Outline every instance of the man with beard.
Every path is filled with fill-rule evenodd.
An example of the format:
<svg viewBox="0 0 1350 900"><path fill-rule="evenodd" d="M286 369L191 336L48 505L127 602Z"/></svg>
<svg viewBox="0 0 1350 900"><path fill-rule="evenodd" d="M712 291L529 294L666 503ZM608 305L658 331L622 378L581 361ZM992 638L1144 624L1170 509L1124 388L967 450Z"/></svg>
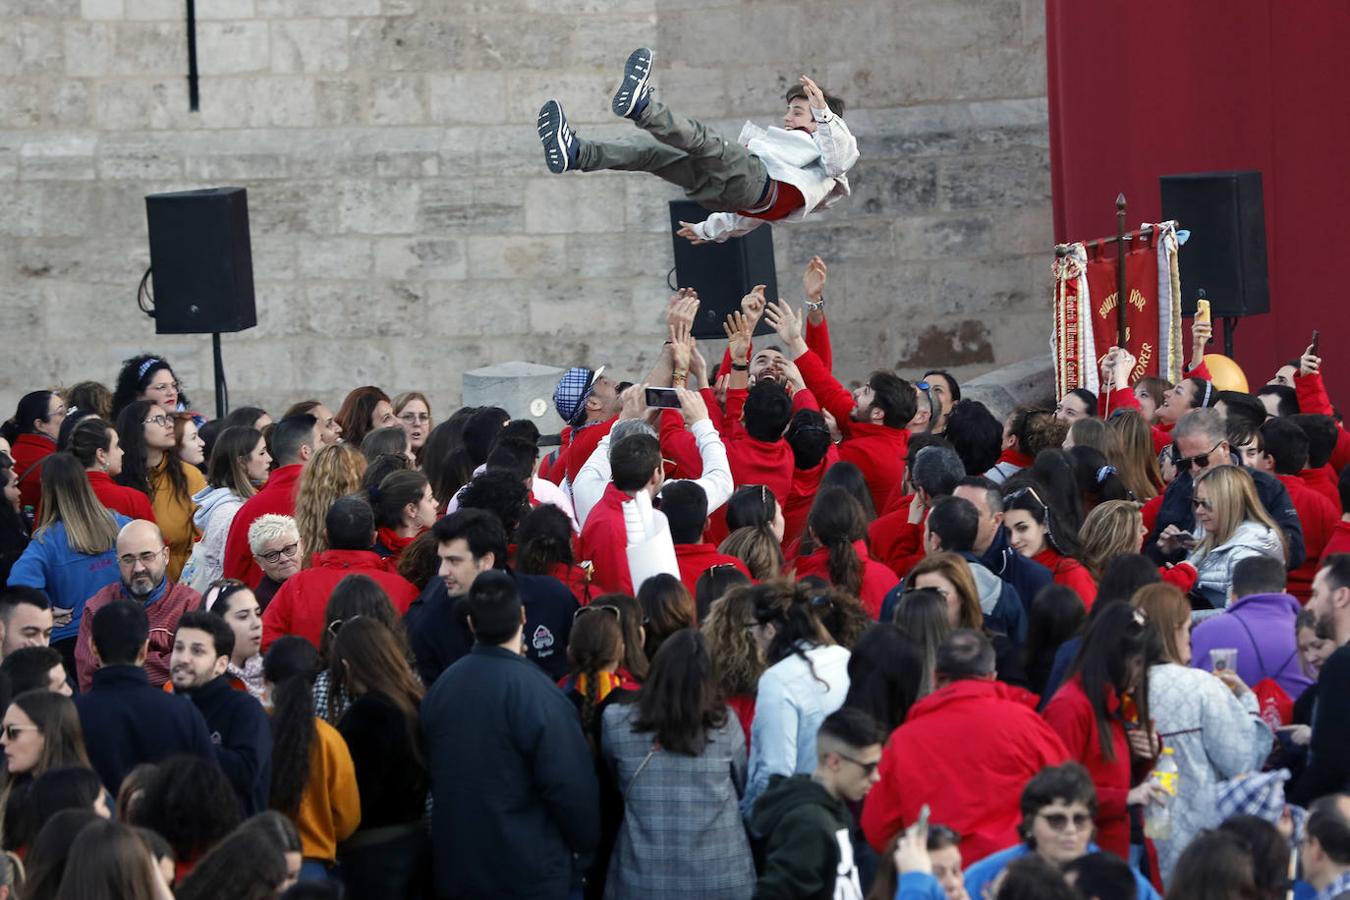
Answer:
<svg viewBox="0 0 1350 900"><path fill-rule="evenodd" d="M1333 639L1338 648L1325 662L1318 677L1317 698L1313 716L1307 766L1302 775L1286 791L1289 802L1307 807L1318 797L1344 791L1350 786L1350 646L1350 554L1337 554L1327 558L1315 577L1307 610L1316 616L1318 636Z"/></svg>
<svg viewBox="0 0 1350 900"><path fill-rule="evenodd" d="M161 687L169 678L173 636L181 616L186 612L200 608L201 600L199 593L186 585L174 582L167 575L169 552L157 524L144 520L134 520L123 527L118 536L116 548L120 580L104 588L88 600L83 612L75 650L78 683L81 693L89 689L97 663L91 643L91 623L98 610L116 600L131 600L143 606L149 620L149 644L144 666L152 686Z"/></svg>
<svg viewBox="0 0 1350 900"><path fill-rule="evenodd" d="M235 689L227 672L235 644L234 632L221 616L199 610L185 613L179 621L171 656L171 678L174 692L188 697L202 714L210 731L217 761L239 797L245 817L266 810L271 781L271 756L272 738L268 716L259 702L246 692Z"/></svg>

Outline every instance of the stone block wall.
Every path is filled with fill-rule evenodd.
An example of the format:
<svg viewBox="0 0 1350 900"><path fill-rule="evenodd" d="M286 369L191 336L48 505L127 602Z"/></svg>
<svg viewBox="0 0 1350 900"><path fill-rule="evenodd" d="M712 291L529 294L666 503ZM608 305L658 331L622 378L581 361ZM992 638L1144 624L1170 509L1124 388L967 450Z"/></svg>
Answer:
<svg viewBox="0 0 1350 900"><path fill-rule="evenodd" d="M908 372L945 364L964 376L1045 351L1048 328L1050 210L1042 3L1037 0L276 0L212 0L197 3L201 111L188 112L185 27L182 0L0 0L0 284L5 294L0 409L7 416L25 389L88 378L112 382L119 360L146 349L169 357L199 408L211 409L209 337L159 336L135 304L135 287L148 262L143 196L153 192L235 184L248 187L259 325L223 340L232 401L272 407L306 394L336 405L349 387L373 381L389 390L424 389L439 413L458 402L463 371L514 358L557 366L606 363L619 376L639 377L659 350L672 254L665 203L679 192L649 176L616 173L550 176L533 129L542 100L558 95L583 136L619 135L633 126L612 118L607 103L628 50L645 43L658 49L657 88L667 103L736 134L743 119L772 123L781 115L783 91L805 70L846 99L863 158L851 175L855 195L816 224L775 228L779 283L786 295L799 300L799 273L812 253L830 262L829 309L840 375L853 379L880 365Z"/></svg>

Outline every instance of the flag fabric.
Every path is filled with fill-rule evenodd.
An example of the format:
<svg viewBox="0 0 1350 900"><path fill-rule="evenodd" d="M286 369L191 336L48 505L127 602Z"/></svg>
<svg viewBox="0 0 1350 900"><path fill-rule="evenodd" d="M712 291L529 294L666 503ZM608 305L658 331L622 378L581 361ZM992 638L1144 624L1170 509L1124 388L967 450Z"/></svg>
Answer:
<svg viewBox="0 0 1350 900"><path fill-rule="evenodd" d="M1054 266L1054 331L1052 341L1055 360L1057 398L1079 387L1100 393L1100 362L1117 340L1117 308L1121 301L1117 294L1117 247L1098 240L1090 244L1074 243L1061 247ZM1174 382L1181 377L1182 356L1180 298L1175 221L1145 226L1130 239L1125 257L1126 277L1126 347L1138 360L1131 381L1155 374Z"/></svg>

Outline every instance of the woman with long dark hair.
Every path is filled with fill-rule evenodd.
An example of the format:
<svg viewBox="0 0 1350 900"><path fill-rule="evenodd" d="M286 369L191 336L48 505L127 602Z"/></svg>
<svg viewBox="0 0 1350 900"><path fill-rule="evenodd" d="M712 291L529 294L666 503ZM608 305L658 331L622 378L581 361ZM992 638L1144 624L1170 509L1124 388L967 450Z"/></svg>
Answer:
<svg viewBox="0 0 1350 900"><path fill-rule="evenodd" d="M743 730L719 697L713 661L703 636L687 628L672 635L657 653L648 679L633 702L610 705L603 714L602 752L624 797L624 817L607 873L606 896L616 898L747 897L753 890L756 875L737 803L747 784Z"/></svg>
<svg viewBox="0 0 1350 900"><path fill-rule="evenodd" d="M420 705L424 691L409 664L402 644L386 626L372 618L357 618L344 624L333 640L330 670L338 675L336 688L353 699L337 726L351 754L360 796L361 826L342 844L339 855L344 880L354 896L423 897L429 871L429 842L421 822L425 814L429 775L421 749Z"/></svg>
<svg viewBox="0 0 1350 900"><path fill-rule="evenodd" d="M467 475L461 472L458 462L458 453L464 444L464 432L470 417L477 411L477 407L463 407L451 415L449 419L436 425L429 434L421 455L421 467L430 480L439 508L443 512L454 495L467 481L471 471Z"/></svg>
<svg viewBox="0 0 1350 900"><path fill-rule="evenodd" d="M1091 775L1098 795L1097 839L1102 848L1128 859L1130 843L1130 820L1128 807L1168 801L1165 792L1148 780L1132 788L1132 760L1151 760L1156 754L1156 735L1151 731L1148 682L1145 676L1145 653L1150 640L1156 640L1145 614L1124 603L1114 603L1091 618L1067 678L1045 708L1043 716L1063 740L1073 759L1083 764Z"/></svg>
<svg viewBox="0 0 1350 900"><path fill-rule="evenodd" d="M925 679L925 658L917 643L893 624L878 624L870 627L852 649L848 667L850 686L843 706L859 709L868 713L888 735L903 723L910 708L919 699L921 686Z"/></svg>
<svg viewBox="0 0 1350 900"><path fill-rule="evenodd" d="M234 647L226 671L236 689L244 690L261 701L264 692L262 655L260 651L262 634L261 609L255 593L241 580L221 579L209 585L202 597L202 608L224 619L231 629L235 637Z"/></svg>
<svg viewBox="0 0 1350 900"><path fill-rule="evenodd" d="M325 609L324 626L319 645L319 658L322 669L316 677L314 684L314 699L316 714L326 722L336 725L350 704L351 698L344 692L342 674L336 671L332 651L333 642L340 631L347 623L362 618L371 618L386 626L396 636L404 650L404 656L411 659L411 654L407 649L406 633L398 613L383 588L368 575L354 574L344 577L332 591Z"/></svg>
<svg viewBox="0 0 1350 900"><path fill-rule="evenodd" d="M862 508L856 499L842 488L826 488L819 493L808 519L808 534L818 550L796 561L797 578L815 575L824 578L832 585L858 598L872 619L877 620L887 593L900 581L890 568L871 559L866 544L866 524Z"/></svg>
<svg viewBox="0 0 1350 900"><path fill-rule="evenodd" d="M246 500L257 492L258 487L266 481L272 460L261 432L251 427L234 426L225 429L216 437L207 469L207 486L192 496L192 500L197 506L193 522L203 535L192 552L192 564L181 573L181 579L199 591L222 577L224 550L233 519Z"/></svg>
<svg viewBox="0 0 1350 900"><path fill-rule="evenodd" d="M367 491L377 525L377 538L373 550L384 558L400 559L404 550L423 532L435 524L439 511L427 477L421 471L406 470L391 473Z"/></svg>
<svg viewBox="0 0 1350 900"><path fill-rule="evenodd" d="M831 601L802 584L769 583L748 588L754 602L752 635L763 651L768 667L759 679L749 765L749 782L741 810L747 814L768 784L770 776L813 772L817 763L815 737L821 722L843 704L849 685L848 667L849 651L837 645L820 619Z"/></svg>
<svg viewBox="0 0 1350 900"><path fill-rule="evenodd" d="M90 769L91 765L85 749L84 735L74 703L70 698L48 690L32 690L19 695L13 699L5 712L0 730L0 743L3 747L10 787L19 781L31 781L50 770L75 766Z"/></svg>
<svg viewBox="0 0 1350 900"><path fill-rule="evenodd" d="M623 661L617 673L639 684L645 681L650 667L650 662L644 651L645 640L644 613L642 608L635 598L628 594L603 594L592 601L592 606L617 608L620 613L619 619L623 634Z"/></svg>
<svg viewBox="0 0 1350 900"><path fill-rule="evenodd" d="M782 509L774 493L765 486L752 484L739 487L728 501L726 507L726 526L729 533L741 528L767 528L779 543L783 542L785 525Z"/></svg>
<svg viewBox="0 0 1350 900"><path fill-rule="evenodd" d="M12 458L5 452L0 452L0 583L7 582L13 565L22 555L30 540L28 526L21 514L21 499Z"/></svg>
<svg viewBox="0 0 1350 900"><path fill-rule="evenodd" d="M31 541L10 572L8 584L34 587L44 591L51 602L55 626L50 643L66 657L68 670L74 672L74 647L85 602L102 588L119 580L115 549L118 531L131 520L104 507L94 494L81 463L69 453L58 453L48 456L42 467L43 507Z"/></svg>
<svg viewBox="0 0 1350 900"><path fill-rule="evenodd" d="M275 641L264 656L264 677L272 715L273 744L270 807L286 815L297 825L305 852L301 880L326 880L336 863L337 846L355 831L361 819L360 798L351 754L338 731L314 715L313 682L319 667L319 656L313 645L303 638L288 635Z"/></svg>
<svg viewBox="0 0 1350 900"><path fill-rule="evenodd" d="M341 434L346 442L359 448L367 434L375 429L398 425L390 399L384 391L374 385L366 385L354 389L347 395L335 417L337 423L341 428Z"/></svg>
<svg viewBox="0 0 1350 900"><path fill-rule="evenodd" d="M157 523L170 550L168 577L176 582L199 534L193 520L195 509L193 497L206 487L206 480L198 469L180 460L175 453L174 419L163 407L148 400L135 400L124 407L117 418L117 431L123 453L122 470L116 482L140 491L150 498Z"/></svg>
<svg viewBox="0 0 1350 900"><path fill-rule="evenodd" d="M1079 595L1066 585L1051 584L1042 588L1032 602L1028 616L1027 638L1022 650L1022 657L1030 689L1037 694L1044 694L1059 647L1079 633L1086 616L1085 608Z"/></svg>
<svg viewBox="0 0 1350 900"><path fill-rule="evenodd" d="M99 501L109 509L134 519L156 520L148 496L139 491L116 483L114 479L121 474L124 454L116 431L111 424L99 418L90 416L80 419L64 438L63 449L69 452L84 465L90 485Z"/></svg>
<svg viewBox="0 0 1350 900"><path fill-rule="evenodd" d="M1091 446L1076 446L1065 451L1073 463L1083 509L1085 515L1097 506L1105 502L1136 499L1119 476L1119 470L1104 453Z"/></svg>
<svg viewBox="0 0 1350 900"><path fill-rule="evenodd" d="M58 450L57 443L67 410L66 404L59 394L45 389L26 394L20 399L14 416L0 425L0 435L10 444L8 452L13 461L21 498L21 509L37 510L42 496L40 477L44 459Z"/></svg>
<svg viewBox="0 0 1350 900"><path fill-rule="evenodd" d="M147 783L142 797L135 805L135 813L130 824L148 828L161 834L171 844L179 877L187 874L201 857L242 822L242 807L230 782L215 760L187 755L176 755L161 761Z"/></svg>
<svg viewBox="0 0 1350 900"><path fill-rule="evenodd" d="M1055 583L1069 587L1077 593L1086 609L1090 609L1097 592L1097 585L1090 572L1080 560L1081 552L1076 529L1071 528L1058 513L1043 500L1038 486L1032 483L1024 483L1005 496L1003 527L1007 532L1010 545L1014 551L1044 566L1051 571Z"/></svg>
<svg viewBox="0 0 1350 900"><path fill-rule="evenodd" d="M668 573L662 573L646 579L637 592L637 599L643 610L645 635L644 650L649 660L654 658L662 643L671 635L695 624L693 599L688 590L678 578Z"/></svg>
<svg viewBox="0 0 1350 900"><path fill-rule="evenodd" d="M171 900L172 895L160 876L149 848L133 828L116 822L100 821L87 825L73 841L60 882L57 896L85 900Z"/></svg>
<svg viewBox="0 0 1350 900"><path fill-rule="evenodd" d="M242 824L209 851L175 891L175 900L272 900L280 895L287 881L287 865L283 849L270 835L259 829L245 828Z"/></svg>
<svg viewBox="0 0 1350 900"><path fill-rule="evenodd" d="M416 459L410 448L407 432L397 424L374 429L368 432L359 445L360 451L370 462L381 456L399 456L406 462L408 468L416 468Z"/></svg>

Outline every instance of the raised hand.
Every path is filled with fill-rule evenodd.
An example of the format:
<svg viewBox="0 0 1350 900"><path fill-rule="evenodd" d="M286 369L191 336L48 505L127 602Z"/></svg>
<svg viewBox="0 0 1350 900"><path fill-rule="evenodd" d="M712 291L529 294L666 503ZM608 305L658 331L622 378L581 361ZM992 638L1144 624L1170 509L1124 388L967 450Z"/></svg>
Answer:
<svg viewBox="0 0 1350 900"><path fill-rule="evenodd" d="M675 375L683 373L687 376L691 363L691 354L694 341L684 323L678 323L671 326L670 331L670 346L672 354L672 368Z"/></svg>
<svg viewBox="0 0 1350 900"><path fill-rule="evenodd" d="M765 309L765 319L785 343L791 344L802 340L802 320L800 315L794 312L789 304L780 300L768 304Z"/></svg>
<svg viewBox="0 0 1350 900"><path fill-rule="evenodd" d="M709 415L705 401L700 393L683 388L678 388L677 393L682 413L686 423L691 425L701 420L708 419Z"/></svg>
<svg viewBox="0 0 1350 900"><path fill-rule="evenodd" d="M746 315L740 312L733 312L727 317L723 327L728 340L729 350L732 362L738 364L747 364L751 345L754 325Z"/></svg>
<svg viewBox="0 0 1350 900"><path fill-rule="evenodd" d="M765 293L766 285L757 285L741 299L741 313L749 320L752 333L763 313L766 303Z"/></svg>
<svg viewBox="0 0 1350 900"><path fill-rule="evenodd" d="M645 399L645 392L647 384L632 384L622 392L620 398L622 405L618 419L634 419L641 418L646 414L647 410Z"/></svg>
<svg viewBox="0 0 1350 900"><path fill-rule="evenodd" d="M681 288L676 296L672 297L668 305L667 318L668 327L672 330L679 326L685 334L690 332L700 304L697 292L689 288Z"/></svg>
<svg viewBox="0 0 1350 900"><path fill-rule="evenodd" d="M814 81L809 76L802 74L799 80L807 96L810 106L816 110L824 110L828 108L823 92Z"/></svg>
<svg viewBox="0 0 1350 900"><path fill-rule="evenodd" d="M1299 374L1305 376L1319 372L1322 359L1313 353L1313 346L1311 343L1300 358Z"/></svg>
<svg viewBox="0 0 1350 900"><path fill-rule="evenodd" d="M805 383L799 369L793 361L783 357L779 366L785 386L789 389L790 393L794 393L805 388Z"/></svg>
<svg viewBox="0 0 1350 900"><path fill-rule="evenodd" d="M695 246L702 245L709 242L698 236L694 229L696 224L680 221L680 227L676 232L677 235L686 239Z"/></svg>
<svg viewBox="0 0 1350 900"><path fill-rule="evenodd" d="M813 256L807 266L803 276L803 286L806 298L813 302L819 302L823 296L823 292L827 279L827 266L819 256Z"/></svg>
<svg viewBox="0 0 1350 900"><path fill-rule="evenodd" d="M687 384L692 389L696 389L700 386L707 386L708 384L706 360L698 348L697 343L691 337L690 342L691 350L689 368L690 378Z"/></svg>

